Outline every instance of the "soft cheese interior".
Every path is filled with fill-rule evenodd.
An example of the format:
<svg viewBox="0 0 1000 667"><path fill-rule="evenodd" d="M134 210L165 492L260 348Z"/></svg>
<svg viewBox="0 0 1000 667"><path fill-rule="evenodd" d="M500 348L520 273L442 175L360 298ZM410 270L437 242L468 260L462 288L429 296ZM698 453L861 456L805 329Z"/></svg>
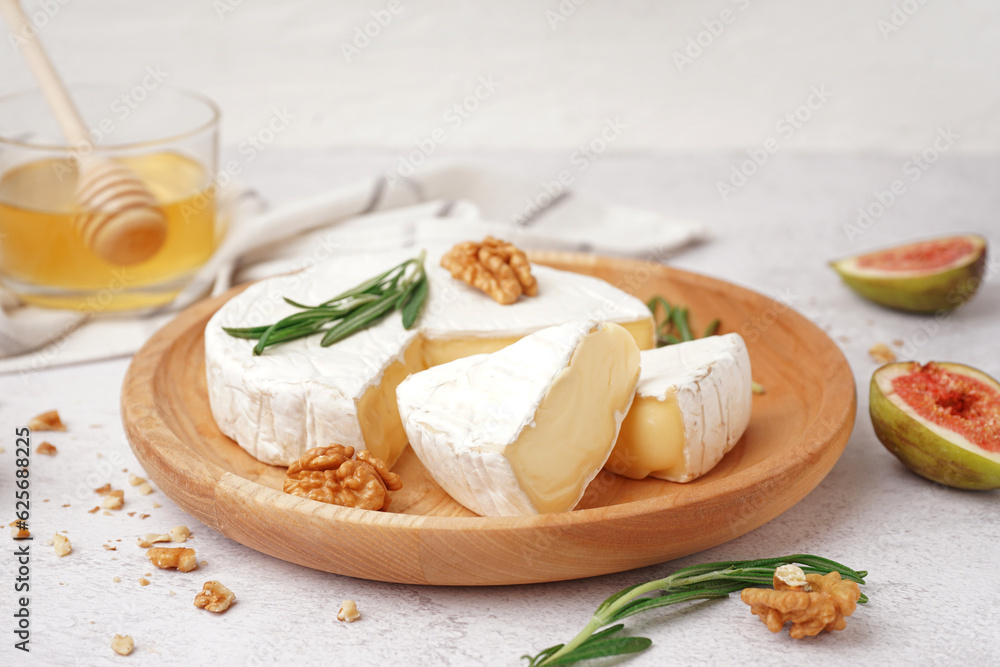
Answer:
<svg viewBox="0 0 1000 667"><path fill-rule="evenodd" d="M622 427L620 437L606 467L614 473L639 479L649 476L677 482L688 482L711 470L737 442L749 424L752 400L751 363L744 341L738 334L732 333L641 352L641 373L634 403Z"/></svg>
<svg viewBox="0 0 1000 667"><path fill-rule="evenodd" d="M416 328L405 331L397 314L328 348L321 348L317 337L301 339L267 349L262 356L252 356L253 342L228 336L221 327L256 326L272 322L297 310L282 301L285 296L304 303L319 303L415 255L414 250L339 258L299 273L258 282L226 303L210 320L205 331L207 386L212 412L220 430L257 459L269 464L288 465L312 447L338 443L369 450L392 465L408 444L396 403L396 386L411 373L471 355L494 352L527 335L553 325L591 319L617 323L627 329L641 350L653 347L653 322L644 303L600 279L536 265L532 269L539 283L539 295L504 307L455 279L438 266L440 252L430 252L425 263L430 283L429 298Z"/></svg>
<svg viewBox="0 0 1000 667"><path fill-rule="evenodd" d="M411 376L398 387L398 402L409 441L428 471L453 498L479 515L504 516L565 511L573 508L611 453L622 421L632 402L639 373L639 351L631 335L619 325L589 321L561 325L539 331L495 353L464 358Z"/></svg>

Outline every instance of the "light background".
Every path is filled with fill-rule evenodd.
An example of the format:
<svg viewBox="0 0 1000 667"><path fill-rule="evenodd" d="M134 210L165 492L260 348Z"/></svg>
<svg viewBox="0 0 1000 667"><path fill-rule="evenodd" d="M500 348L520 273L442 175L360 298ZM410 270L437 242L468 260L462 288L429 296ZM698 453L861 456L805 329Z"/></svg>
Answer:
<svg viewBox="0 0 1000 667"><path fill-rule="evenodd" d="M838 2L804 2L793 0L715 0L700 2L510 0L490 3L437 0L341 2L234 0L63 0L24 0L57 66L69 81L123 81L123 92L139 83L147 66L162 68L169 84L203 91L224 108L223 143L233 145L257 131L276 108L286 108L297 120L274 143L287 148L407 150L438 126L449 131L438 153L463 150L570 151L598 135L606 119L618 117L629 126L610 149L614 152L739 152L775 137L784 153L909 155L928 146L938 128L950 126L960 135L954 153L996 153L1000 146L1000 5L990 0L842 0ZM792 137L782 137L775 125L807 100L813 87L824 87L832 96ZM443 121L447 110L470 95L483 75L502 84L456 129ZM32 85L25 68L8 44L0 50L0 93ZM348 59L343 50L366 25L374 38ZM699 40L706 45L692 63L679 66L674 58ZM376 31L372 11L392 18ZM718 21L725 10L730 24Z"/></svg>

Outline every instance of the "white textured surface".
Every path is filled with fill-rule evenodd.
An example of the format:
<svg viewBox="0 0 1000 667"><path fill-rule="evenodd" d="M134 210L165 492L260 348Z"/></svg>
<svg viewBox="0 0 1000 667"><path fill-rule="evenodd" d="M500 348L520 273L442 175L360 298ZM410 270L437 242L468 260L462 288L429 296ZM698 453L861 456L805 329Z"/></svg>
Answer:
<svg viewBox="0 0 1000 667"><path fill-rule="evenodd" d="M996 342L1000 335L1000 294L995 271L974 300L958 314L941 320L890 312L862 301L845 288L824 262L852 252L957 228L982 234L999 247L1000 162L976 158L942 159L853 245L842 229L900 170L901 159L778 158L726 204L715 196L714 181L730 167L730 158L608 158L595 165L578 184L588 194L704 220L719 236L714 242L685 252L673 263L741 283L784 300L829 331L847 355L857 378L859 406L856 428L841 460L818 488L784 515L751 533L703 553L671 563L586 580L530 586L454 589L373 583L319 573L263 556L196 524L159 492L141 499L126 489L126 511L148 512L154 501L164 505L147 518L85 514L97 501L90 489L110 480L118 488L127 483L121 467L138 470L119 426L118 393L126 361L113 361L0 378L0 447L0 510L12 514L13 429L38 411L59 407L71 431L46 436L61 449L56 458L33 458L33 527L42 538L65 528L75 553L58 560L41 541L33 542L31 655L14 652L9 631L14 601L9 548L0 557L1 663L15 665L201 665L218 655L232 665L327 664L350 653L354 665L519 665L519 655L568 639L583 626L601 599L627 585L663 576L679 566L699 562L806 552L828 556L871 572L866 590L873 602L857 610L844 632L800 642L769 633L736 598L672 608L628 619L630 631L653 638L653 649L623 665L856 665L860 664L995 665L1000 659L1000 642L994 616L1000 587L996 493L961 492L936 486L909 473L876 441L865 409L870 376L876 365L866 354L872 342L902 340L910 358L962 361L1000 378ZM274 151L255 163L248 178L276 200L310 193L326 183L345 183L384 167L393 156L291 156ZM135 581L150 569L134 542L136 536L185 522L196 534L191 544L210 565L189 575L156 571L145 589ZM238 595L237 605L218 618L191 606L195 592L209 578L219 579ZM562 163L562 155L477 158L544 178ZM114 632L128 632L136 638L136 652L126 660L110 654L109 641ZM333 620L342 598L357 599L364 619L350 626ZM100 545L107 539L123 539L116 552L105 552Z"/></svg>
<svg viewBox="0 0 1000 667"><path fill-rule="evenodd" d="M142 83L147 66L164 73L166 84L201 90L224 108L223 140L255 154L252 139L287 147L383 147L404 156L474 149L560 151L567 168L573 158L586 165L588 145L603 151L742 151L775 139L782 151L850 153L889 151L905 155L927 148L938 127L952 126L961 136L955 151L980 153L1000 151L1000 40L996 39L1000 8L994 1L858 0L810 4L794 0L714 0L710 2L512 0L484 5L441 0L310 1L176 0L169 2L26 0L26 4L55 7L52 19L39 12L42 38L69 82L121 81L123 95ZM5 41L0 53L0 93L27 87L31 79ZM270 137L266 129L277 109L294 116L285 129ZM373 38L359 53L345 55L344 48L366 29ZM381 14L385 27L376 25L372 13ZM391 5L400 9L385 22Z"/></svg>

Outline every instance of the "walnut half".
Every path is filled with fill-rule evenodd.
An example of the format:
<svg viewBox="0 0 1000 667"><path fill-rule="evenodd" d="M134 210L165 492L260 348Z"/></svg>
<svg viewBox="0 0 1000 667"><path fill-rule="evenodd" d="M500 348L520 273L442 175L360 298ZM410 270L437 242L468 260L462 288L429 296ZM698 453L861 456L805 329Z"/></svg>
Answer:
<svg viewBox="0 0 1000 667"><path fill-rule="evenodd" d="M790 636L797 639L816 635L823 631L843 630L846 626L845 618L854 612L861 592L856 582L843 580L838 572L831 572L826 575L806 574L804 583L799 583L798 577L790 577L785 572L781 578L776 574L774 581L775 590L768 589L746 588L741 593L741 600L751 606L751 612L759 617L767 626L770 631L776 633L781 631L785 623L791 622Z"/></svg>
<svg viewBox="0 0 1000 667"><path fill-rule="evenodd" d="M382 510L387 508L390 502L388 491L401 489L402 485L399 475L388 471L386 464L366 451L359 452L357 459L353 458L355 451L353 447L334 444L327 447L318 447L309 450L289 467L283 488L284 492L322 502L361 509Z"/></svg>
<svg viewBox="0 0 1000 667"><path fill-rule="evenodd" d="M530 265L523 251L507 242L488 236L482 243L468 242L459 243L442 256L441 266L449 271L453 277L484 292L500 304L505 305L513 304L521 295L534 296L538 293L537 280L532 276Z"/></svg>

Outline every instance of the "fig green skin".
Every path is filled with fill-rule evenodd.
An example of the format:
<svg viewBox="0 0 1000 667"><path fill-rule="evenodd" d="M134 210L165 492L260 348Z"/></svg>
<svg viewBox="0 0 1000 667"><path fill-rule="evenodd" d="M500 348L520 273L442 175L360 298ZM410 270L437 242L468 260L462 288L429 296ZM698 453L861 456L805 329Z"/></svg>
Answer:
<svg viewBox="0 0 1000 667"><path fill-rule="evenodd" d="M830 263L844 282L860 295L878 304L892 308L911 312L930 313L954 309L970 300L981 284L986 264L986 245L983 239L977 254L969 257L967 264L944 271L932 272L918 276L892 277L888 271L885 276L858 275L847 266L851 258Z"/></svg>
<svg viewBox="0 0 1000 667"><path fill-rule="evenodd" d="M1000 488L1000 464L985 458L938 435L910 416L883 394L876 381L879 371L895 364L890 364L879 369L873 375L870 387L870 414L876 435L885 447L913 472L932 481L955 488L975 490L988 490Z"/></svg>

